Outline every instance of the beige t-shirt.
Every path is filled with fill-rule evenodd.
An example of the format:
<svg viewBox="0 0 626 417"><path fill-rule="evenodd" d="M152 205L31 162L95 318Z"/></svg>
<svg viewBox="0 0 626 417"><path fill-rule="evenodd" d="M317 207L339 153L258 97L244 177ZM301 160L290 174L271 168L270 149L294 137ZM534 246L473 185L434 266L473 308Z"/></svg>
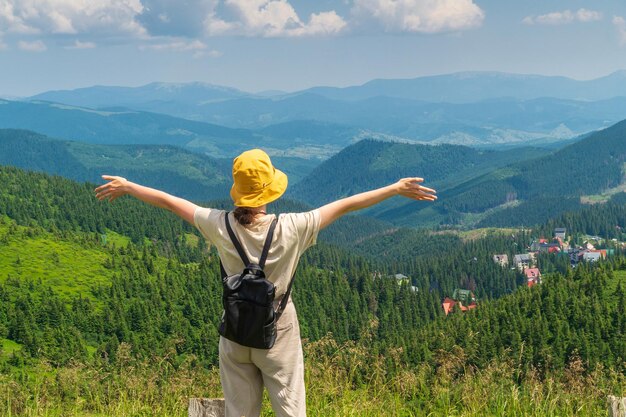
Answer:
<svg viewBox="0 0 626 417"><path fill-rule="evenodd" d="M301 213L290 213L280 215L276 227L264 270L268 280L275 284L277 300L286 292L289 282L295 271L301 256L306 249L315 244L320 228L321 219L319 209ZM196 226L205 238L216 247L224 268L227 275L239 273L243 270L244 265L229 237L224 218L226 211L208 208L197 208L194 214L194 221ZM266 215L247 227L241 226L230 212L229 219L232 228L251 262L258 262L261 254L269 226L276 215Z"/></svg>

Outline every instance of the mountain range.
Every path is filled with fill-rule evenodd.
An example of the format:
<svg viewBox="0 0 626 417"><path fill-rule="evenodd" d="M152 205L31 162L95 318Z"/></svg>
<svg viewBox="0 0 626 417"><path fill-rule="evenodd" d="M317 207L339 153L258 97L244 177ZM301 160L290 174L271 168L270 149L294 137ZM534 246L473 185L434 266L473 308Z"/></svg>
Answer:
<svg viewBox="0 0 626 417"><path fill-rule="evenodd" d="M315 87L290 93L275 91L270 94L244 92L234 88L204 83L166 83L156 82L138 87L120 87L96 86L71 90L59 90L43 92L30 98L32 99L53 101L95 108L119 105L152 111L158 111L156 106L178 103L201 105L212 102L244 97L282 97L299 95L310 93L331 99L353 101L384 96L431 102L466 103L506 97L524 100L546 97L576 100L594 101L608 99L619 96L626 96L626 69L605 76L590 80L575 80L567 77L517 74L498 72L477 71L418 77L409 79L375 79L358 86L340 87ZM145 108L151 104L156 107Z"/></svg>
<svg viewBox="0 0 626 417"><path fill-rule="evenodd" d="M601 129L626 118L626 71L589 81L579 81L568 78L486 72L470 72L400 80L374 80L362 85L342 88L316 87L291 93L253 94L231 88L199 83L180 84L154 83L135 88L98 86L72 90L44 92L28 99L38 101L42 100L107 111L139 110L234 128L260 129L283 123L321 123L342 125L339 130L349 129L398 140L426 143L449 143L473 146L490 146L544 144L570 139L585 133ZM323 142L326 131L318 132L317 139Z"/></svg>
<svg viewBox="0 0 626 417"><path fill-rule="evenodd" d="M155 144L176 146L215 157L233 157L244 150L263 146L271 155L313 158L326 158L367 133L359 129L325 122L309 121L296 121L255 130L225 127L209 123L194 121L157 113L117 108L98 110L70 105L40 101L16 101L0 100L0 128L32 130L51 137L96 144Z"/></svg>
<svg viewBox="0 0 626 417"><path fill-rule="evenodd" d="M497 98L508 97L526 100L545 97L589 101L609 99L618 96L626 96L626 71L622 70L596 79L582 81L560 76L533 75L478 71L420 77L409 79L376 79L361 85L342 88L332 87L315 87L304 91L317 94L329 98L344 100L361 100L380 96L384 96L434 102L467 103Z"/></svg>

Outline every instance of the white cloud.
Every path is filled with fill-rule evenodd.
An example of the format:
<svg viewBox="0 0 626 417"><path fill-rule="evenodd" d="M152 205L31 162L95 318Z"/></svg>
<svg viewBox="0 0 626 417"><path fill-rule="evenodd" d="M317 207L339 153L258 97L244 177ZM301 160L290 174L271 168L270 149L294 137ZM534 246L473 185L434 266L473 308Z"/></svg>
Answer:
<svg viewBox="0 0 626 417"><path fill-rule="evenodd" d="M207 50L205 51L196 51L193 55L194 58L198 59L206 57L213 58L218 58L224 55L223 54L222 52L217 50Z"/></svg>
<svg viewBox="0 0 626 417"><path fill-rule="evenodd" d="M626 21L623 17L619 16L614 16L612 20L613 25L614 25L618 32L620 44L622 45L626 45Z"/></svg>
<svg viewBox="0 0 626 417"><path fill-rule="evenodd" d="M0 28L6 32L15 35L48 36L79 35L92 39L127 38L150 40L156 37L199 39L207 35L226 35L272 37L287 37L333 35L342 31L348 24L334 10L310 14L308 21L302 20L288 0L0 0Z"/></svg>
<svg viewBox="0 0 626 417"><path fill-rule="evenodd" d="M43 41L39 40L34 40L36 41L19 41L18 44L19 49L30 52L42 52L46 50L47 50L47 48Z"/></svg>
<svg viewBox="0 0 626 417"><path fill-rule="evenodd" d="M75 40L74 44L65 47L65 49L91 49L96 48L96 44L93 42L82 42L78 40Z"/></svg>
<svg viewBox="0 0 626 417"><path fill-rule="evenodd" d="M234 35L272 37L293 37L314 36L335 35L344 30L347 25L344 19L334 11L323 12L311 14L308 22L303 22L291 4L285 0L225 0L224 4L238 19L231 21L227 21L218 17L214 9L209 13L205 21L206 32L210 35Z"/></svg>
<svg viewBox="0 0 626 417"><path fill-rule="evenodd" d="M581 8L576 13L577 19L581 22L585 22L598 21L602 19L602 13L600 12L585 9Z"/></svg>
<svg viewBox="0 0 626 417"><path fill-rule="evenodd" d="M143 11L142 0L0 0L0 26L8 32L24 34L66 34L115 35L119 34L141 36L145 34L145 30L134 18Z"/></svg>
<svg viewBox="0 0 626 417"><path fill-rule="evenodd" d="M393 32L435 33L465 30L481 26L484 19L484 11L471 0L355 0L351 11L355 25L364 25L373 20L383 27L386 32Z"/></svg>
<svg viewBox="0 0 626 417"><path fill-rule="evenodd" d="M179 40L168 42L149 45L142 47L142 49L162 50L173 51L189 51L204 50L208 48L206 44L198 40L191 41Z"/></svg>
<svg viewBox="0 0 626 417"><path fill-rule="evenodd" d="M573 12L570 10L559 11L537 16L527 16L521 21L525 24L530 25L536 24L553 25L569 24L567 23L579 22L584 23L601 20L603 16L601 12L581 8L577 11Z"/></svg>
<svg viewBox="0 0 626 417"><path fill-rule="evenodd" d="M198 40L189 41L183 40L174 40L174 41L141 46L141 49L149 49L159 51L186 52L193 52L193 58L199 58L205 57L216 58L223 56L220 51L210 49L205 43Z"/></svg>

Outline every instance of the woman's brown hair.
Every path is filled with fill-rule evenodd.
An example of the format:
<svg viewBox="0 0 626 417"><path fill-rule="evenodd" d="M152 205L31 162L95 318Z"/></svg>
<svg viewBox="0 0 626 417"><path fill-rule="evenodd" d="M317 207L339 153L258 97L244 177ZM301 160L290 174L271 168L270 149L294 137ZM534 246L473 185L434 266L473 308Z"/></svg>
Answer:
<svg viewBox="0 0 626 417"><path fill-rule="evenodd" d="M244 207L238 207L234 210L233 214L235 218L241 226L246 226L252 224L258 211L250 208Z"/></svg>

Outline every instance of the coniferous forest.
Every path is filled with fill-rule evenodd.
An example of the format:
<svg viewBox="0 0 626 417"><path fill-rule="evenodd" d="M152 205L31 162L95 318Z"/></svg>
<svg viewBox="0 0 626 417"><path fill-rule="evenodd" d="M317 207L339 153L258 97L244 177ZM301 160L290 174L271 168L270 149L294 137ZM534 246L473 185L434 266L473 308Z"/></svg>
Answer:
<svg viewBox="0 0 626 417"><path fill-rule="evenodd" d="M471 235L455 231L399 229L357 217L347 217L321 234L318 243L301 260L292 294L298 310L304 343L310 415L442 415L484 416L488 415L585 416L606 415L606 395L622 395L626 389L626 260L622 246L626 209L619 193L610 202L565 214L526 230L492 229ZM221 288L218 257L193 228L170 214L125 197L111 204L98 202L93 195L94 185L0 166L0 359L0 415L184 416L188 397L220 397L217 368L217 325L221 312ZM566 255L540 255L537 260L543 274L542 284L527 288L525 276L516 269L495 264L493 254L522 254L536 237L551 236L555 227L566 227L572 236L598 235L612 255L594 264L580 263L573 269ZM471 290L479 303L475 311L443 313L442 301L457 289ZM307 208L288 200L272 209L285 211ZM263 415L272 415L266 401ZM222 206L224 201L204 204Z"/></svg>

